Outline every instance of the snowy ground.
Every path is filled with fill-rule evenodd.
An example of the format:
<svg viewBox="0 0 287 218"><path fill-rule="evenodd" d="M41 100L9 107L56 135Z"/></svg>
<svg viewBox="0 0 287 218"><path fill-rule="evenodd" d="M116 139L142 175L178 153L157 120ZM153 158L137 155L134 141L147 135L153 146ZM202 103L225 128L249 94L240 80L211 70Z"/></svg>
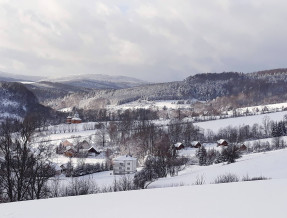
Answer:
<svg viewBox="0 0 287 218"><path fill-rule="evenodd" d="M263 118L267 116L268 117L273 121L281 121L287 113L287 111L282 111L282 112L263 114L251 116L248 116L232 118L222 119L218 120L214 120L196 123L193 124L197 126L198 126L206 131L208 129L213 131L214 132L218 132L221 128L225 128L229 126L236 127L247 125L252 125L256 123L258 124L262 124L263 120Z"/></svg>
<svg viewBox="0 0 287 218"><path fill-rule="evenodd" d="M6 218L79 218L90 218L94 217L113 218L117 217L132 218L162 217L167 218L173 218L177 217L182 218L198 217L211 218L256 218L254 217L267 218L273 217L280 218L286 218L287 209L286 204L287 188L286 190L287 179L271 180L211 185L181 187L123 192L92 195L41 200L2 204L0 205L1 217Z"/></svg>
<svg viewBox="0 0 287 218"><path fill-rule="evenodd" d="M118 105L109 105L108 104L107 109L113 111L119 110L134 109L163 109L164 107L168 109L188 108L191 108L192 106L191 104L199 101L195 99L194 99L189 102L188 104L186 100L183 102L186 104L178 104L176 103L180 100L166 100L150 101L144 100L136 101L124 104Z"/></svg>
<svg viewBox="0 0 287 218"><path fill-rule="evenodd" d="M172 177L162 178L156 181L149 186L149 188L174 186L181 185L189 185L194 184L196 180L202 176L206 183L211 183L215 180L217 176L228 173L236 174L240 179L247 175L251 177L255 177L262 176L274 179L287 179L287 149L283 149L264 153L259 153L244 155L242 158L238 159L236 163L230 164L224 164L222 163L209 166L197 166L199 165L188 166L187 168L180 172L178 176Z"/></svg>

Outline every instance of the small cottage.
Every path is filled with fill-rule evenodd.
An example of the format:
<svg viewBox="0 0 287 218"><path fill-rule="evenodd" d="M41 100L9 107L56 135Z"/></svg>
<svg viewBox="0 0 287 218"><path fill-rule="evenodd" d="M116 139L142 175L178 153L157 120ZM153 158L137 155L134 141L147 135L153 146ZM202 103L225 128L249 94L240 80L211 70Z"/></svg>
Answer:
<svg viewBox="0 0 287 218"><path fill-rule="evenodd" d="M61 142L61 146L65 147L69 146L73 146L73 144L67 140Z"/></svg>
<svg viewBox="0 0 287 218"><path fill-rule="evenodd" d="M89 142L85 140L77 144L77 148L82 149L87 149L91 148L91 146Z"/></svg>
<svg viewBox="0 0 287 218"><path fill-rule="evenodd" d="M192 148L197 148L201 147L201 143L198 141L192 141L190 144Z"/></svg>
<svg viewBox="0 0 287 218"><path fill-rule="evenodd" d="M67 146L66 150L64 151L64 155L67 157L74 157L77 152L72 146Z"/></svg>
<svg viewBox="0 0 287 218"><path fill-rule="evenodd" d="M66 120L66 123L69 124L75 124L82 123L82 122L81 118L80 118L78 113L76 112L73 117L69 115Z"/></svg>
<svg viewBox="0 0 287 218"><path fill-rule="evenodd" d="M217 146L228 146L228 142L226 140L222 139L221 139L217 141Z"/></svg>
<svg viewBox="0 0 287 218"><path fill-rule="evenodd" d="M114 159L113 160L113 171L114 175L121 175L134 173L136 172L137 162L137 158L135 158L130 155L126 155L124 156L120 156Z"/></svg>
<svg viewBox="0 0 287 218"><path fill-rule="evenodd" d="M173 147L175 150L179 150L184 149L185 146L182 144L184 143L178 142L177 143L173 145Z"/></svg>
<svg viewBox="0 0 287 218"><path fill-rule="evenodd" d="M246 151L247 150L247 146L245 144L241 144L240 146L239 144L239 151Z"/></svg>
<svg viewBox="0 0 287 218"><path fill-rule="evenodd" d="M94 157L100 154L100 152L98 152L92 145L91 147L87 149L83 148L85 149L80 149L79 152L82 156L90 157Z"/></svg>

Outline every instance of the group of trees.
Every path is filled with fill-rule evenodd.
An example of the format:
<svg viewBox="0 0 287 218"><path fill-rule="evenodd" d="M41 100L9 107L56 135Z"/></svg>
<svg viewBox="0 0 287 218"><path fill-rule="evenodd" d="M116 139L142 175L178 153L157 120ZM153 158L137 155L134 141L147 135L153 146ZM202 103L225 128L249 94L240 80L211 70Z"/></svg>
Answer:
<svg viewBox="0 0 287 218"><path fill-rule="evenodd" d="M2 202L11 201L17 201L44 198L47 194L48 190L47 181L55 175L55 169L53 163L50 161L51 151L50 147L41 143L33 144L33 136L35 129L35 124L33 120L26 119L22 122L8 120L0 125L0 151L1 155L0 168L0 185L1 193L0 199Z"/></svg>
<svg viewBox="0 0 287 218"><path fill-rule="evenodd" d="M241 157L241 152L239 147L235 145L231 144L230 143L227 147L223 147L220 151L214 149L205 150L207 149L203 146L199 147L196 153L196 157L198 158L198 162L200 166L210 165L216 163L220 163L227 162L228 164L230 163L234 163L236 160L237 159Z"/></svg>
<svg viewBox="0 0 287 218"><path fill-rule="evenodd" d="M85 163L84 159L80 159L80 160L76 166L73 166L71 160L67 163L65 168L64 172L67 177L77 177L90 174L101 172L105 171L112 170L112 165L108 165L108 163L107 162L103 163L89 164L91 163Z"/></svg>
<svg viewBox="0 0 287 218"><path fill-rule="evenodd" d="M285 119L281 121L277 122L275 122L271 121L269 117L267 116L265 117L264 117L261 123L256 123L250 126L251 125L245 125L237 127L232 127L230 126L223 128L220 129L217 134L211 131L210 130L205 132L205 136L204 140L210 142L216 141L217 140L223 138L227 140L232 143L238 143L243 142L247 140L252 140L273 137L279 137L287 135L286 125L286 121Z"/></svg>
<svg viewBox="0 0 287 218"><path fill-rule="evenodd" d="M160 138L155 141L154 147L152 151L146 158L144 162L144 166L142 170L135 174L134 181L135 187L140 188L145 188L152 182L159 178L166 177L167 175L174 176L187 164L188 160L187 158L177 156L177 154L174 149L170 146L171 142L168 134L163 134Z"/></svg>

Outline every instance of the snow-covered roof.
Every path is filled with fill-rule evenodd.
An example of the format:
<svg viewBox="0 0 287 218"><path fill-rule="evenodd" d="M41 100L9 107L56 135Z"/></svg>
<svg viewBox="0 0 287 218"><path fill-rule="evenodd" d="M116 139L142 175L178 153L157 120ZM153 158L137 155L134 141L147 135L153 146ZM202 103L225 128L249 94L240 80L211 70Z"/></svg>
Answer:
<svg viewBox="0 0 287 218"><path fill-rule="evenodd" d="M198 141L192 141L191 144L193 146L199 144L197 143L201 143Z"/></svg>
<svg viewBox="0 0 287 218"><path fill-rule="evenodd" d="M116 158L114 158L114 161L133 161L138 159L128 155L123 155L125 156L120 156Z"/></svg>
<svg viewBox="0 0 287 218"><path fill-rule="evenodd" d="M219 144L221 144L227 140L221 139L216 142Z"/></svg>
<svg viewBox="0 0 287 218"><path fill-rule="evenodd" d="M80 118L74 117L73 116L72 120L82 120Z"/></svg>
<svg viewBox="0 0 287 218"><path fill-rule="evenodd" d="M178 143L174 144L175 147L178 147L184 144L180 142L176 142Z"/></svg>

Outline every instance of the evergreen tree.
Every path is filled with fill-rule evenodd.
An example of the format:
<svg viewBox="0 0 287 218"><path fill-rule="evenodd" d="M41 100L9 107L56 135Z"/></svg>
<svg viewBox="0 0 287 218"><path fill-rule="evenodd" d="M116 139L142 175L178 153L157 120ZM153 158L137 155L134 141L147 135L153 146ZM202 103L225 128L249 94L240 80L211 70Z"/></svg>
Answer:
<svg viewBox="0 0 287 218"><path fill-rule="evenodd" d="M201 146L198 150L199 165L201 166L206 165L207 159L207 154L206 150L204 146Z"/></svg>

